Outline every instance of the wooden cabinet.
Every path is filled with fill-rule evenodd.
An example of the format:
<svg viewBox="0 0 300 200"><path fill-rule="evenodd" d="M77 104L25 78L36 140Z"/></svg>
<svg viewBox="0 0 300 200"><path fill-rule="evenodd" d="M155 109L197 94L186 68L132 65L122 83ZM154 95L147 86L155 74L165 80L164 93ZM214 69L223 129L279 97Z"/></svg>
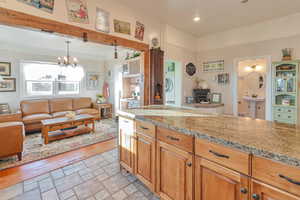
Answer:
<svg viewBox="0 0 300 200"><path fill-rule="evenodd" d="M155 139L145 135L137 133L136 142L136 150L135 155L136 153L135 164L135 170L137 178L145 184L150 190L154 192L155 190L155 156L155 145Z"/></svg>
<svg viewBox="0 0 300 200"><path fill-rule="evenodd" d="M120 117L119 120L119 158L121 167L125 168L129 172L133 173L134 165L134 153L133 155L134 149L134 124L133 120L131 120L124 118Z"/></svg>
<svg viewBox="0 0 300 200"><path fill-rule="evenodd" d="M254 178L263 182L274 186L282 189L296 195L300 196L300 172L299 168L297 168L290 166L284 165L264 158L256 157L258 156L253 156L252 163L252 175Z"/></svg>
<svg viewBox="0 0 300 200"><path fill-rule="evenodd" d="M252 191L251 198L254 200L300 200L300 197L297 197L291 194L276 188L270 186L255 180L252 180L251 183L252 187Z"/></svg>
<svg viewBox="0 0 300 200"><path fill-rule="evenodd" d="M300 175L298 168L286 165L252 155L214 143L199 139L161 127L157 127L151 123L137 120L131 120L124 117L119 117L119 148L120 164L123 168L132 173L151 190L159 195L162 200L300 200Z"/></svg>
<svg viewBox="0 0 300 200"><path fill-rule="evenodd" d="M171 145L165 143L157 140L157 168L156 166L157 174L157 184L156 191L160 196L162 200L193 200L193 154L184 151Z"/></svg>
<svg viewBox="0 0 300 200"><path fill-rule="evenodd" d="M163 94L164 86L163 88L164 76L164 52L159 48L155 49L151 49L150 52L150 104L163 104Z"/></svg>
<svg viewBox="0 0 300 200"><path fill-rule="evenodd" d="M228 168L229 168L247 175L251 173L249 168L250 164L250 155L246 153L242 152L219 145L208 142L204 140L198 139L196 139L195 146L195 154L202 157L217 163Z"/></svg>
<svg viewBox="0 0 300 200"><path fill-rule="evenodd" d="M202 158L196 156L195 163L195 200L249 200L249 182L248 177L241 174L232 170L228 169L217 164Z"/></svg>

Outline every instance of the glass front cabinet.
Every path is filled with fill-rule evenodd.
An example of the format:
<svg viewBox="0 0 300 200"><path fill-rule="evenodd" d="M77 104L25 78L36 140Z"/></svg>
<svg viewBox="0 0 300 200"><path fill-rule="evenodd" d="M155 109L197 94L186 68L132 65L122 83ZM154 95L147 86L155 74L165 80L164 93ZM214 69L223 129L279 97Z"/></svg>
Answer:
<svg viewBox="0 0 300 200"><path fill-rule="evenodd" d="M273 62L273 81L274 79L273 86L273 117L274 121L283 123L296 124L297 122L298 114L297 110L298 104L298 70L300 61L285 61L281 62Z"/></svg>

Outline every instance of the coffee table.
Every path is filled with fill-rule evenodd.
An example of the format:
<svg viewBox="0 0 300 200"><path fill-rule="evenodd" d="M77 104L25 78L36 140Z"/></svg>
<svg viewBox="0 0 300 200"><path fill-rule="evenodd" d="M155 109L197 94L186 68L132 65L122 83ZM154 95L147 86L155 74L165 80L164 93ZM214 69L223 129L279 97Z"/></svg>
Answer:
<svg viewBox="0 0 300 200"><path fill-rule="evenodd" d="M44 139L44 143L47 144L51 141L57 140L74 136L87 133L94 132L95 130L95 121L93 116L86 114L82 114L80 115L76 115L75 118L69 119L71 118L64 117L51 119L43 120L41 121L42 125L42 136ZM89 124L92 124L92 128L88 127Z"/></svg>

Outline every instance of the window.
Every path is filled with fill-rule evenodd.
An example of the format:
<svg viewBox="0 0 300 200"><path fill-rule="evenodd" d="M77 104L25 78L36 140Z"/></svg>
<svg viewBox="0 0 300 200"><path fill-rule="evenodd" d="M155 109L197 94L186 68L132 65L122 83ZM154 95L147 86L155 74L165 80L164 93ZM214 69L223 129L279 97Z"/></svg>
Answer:
<svg viewBox="0 0 300 200"><path fill-rule="evenodd" d="M22 62L23 71L23 75L25 96L49 96L70 95L74 95L79 94L80 90L80 82L84 75L82 67L78 67L74 68L70 67L62 67L56 64L45 63L31 62Z"/></svg>

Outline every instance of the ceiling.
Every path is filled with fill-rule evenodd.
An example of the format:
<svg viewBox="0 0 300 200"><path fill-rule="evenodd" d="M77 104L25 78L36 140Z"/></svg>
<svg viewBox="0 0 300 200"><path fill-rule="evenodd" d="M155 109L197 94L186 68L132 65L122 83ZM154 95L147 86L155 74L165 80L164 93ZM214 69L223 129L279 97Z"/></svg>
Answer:
<svg viewBox="0 0 300 200"><path fill-rule="evenodd" d="M150 16L157 18L163 22L190 33L196 36L201 36L223 31L234 28L247 25L254 24L259 22L281 17L300 12L300 0L250 0L245 4L240 3L241 0L116 0L142 13L146 13ZM196 23L192 20L197 15L201 18L200 22Z"/></svg>
<svg viewBox="0 0 300 200"><path fill-rule="evenodd" d="M69 38L54 34L36 31L31 30L23 29L0 25L0 48L15 51L26 53L32 53L33 52L38 55L45 55L58 57L59 56L64 56L66 53L66 41L71 41L70 48L70 52L71 56L75 56L79 58L91 59L96 60L102 60L113 59L114 55L114 47L110 46L87 42L82 41L77 38ZM118 46L118 51L123 54L123 52L128 50Z"/></svg>

